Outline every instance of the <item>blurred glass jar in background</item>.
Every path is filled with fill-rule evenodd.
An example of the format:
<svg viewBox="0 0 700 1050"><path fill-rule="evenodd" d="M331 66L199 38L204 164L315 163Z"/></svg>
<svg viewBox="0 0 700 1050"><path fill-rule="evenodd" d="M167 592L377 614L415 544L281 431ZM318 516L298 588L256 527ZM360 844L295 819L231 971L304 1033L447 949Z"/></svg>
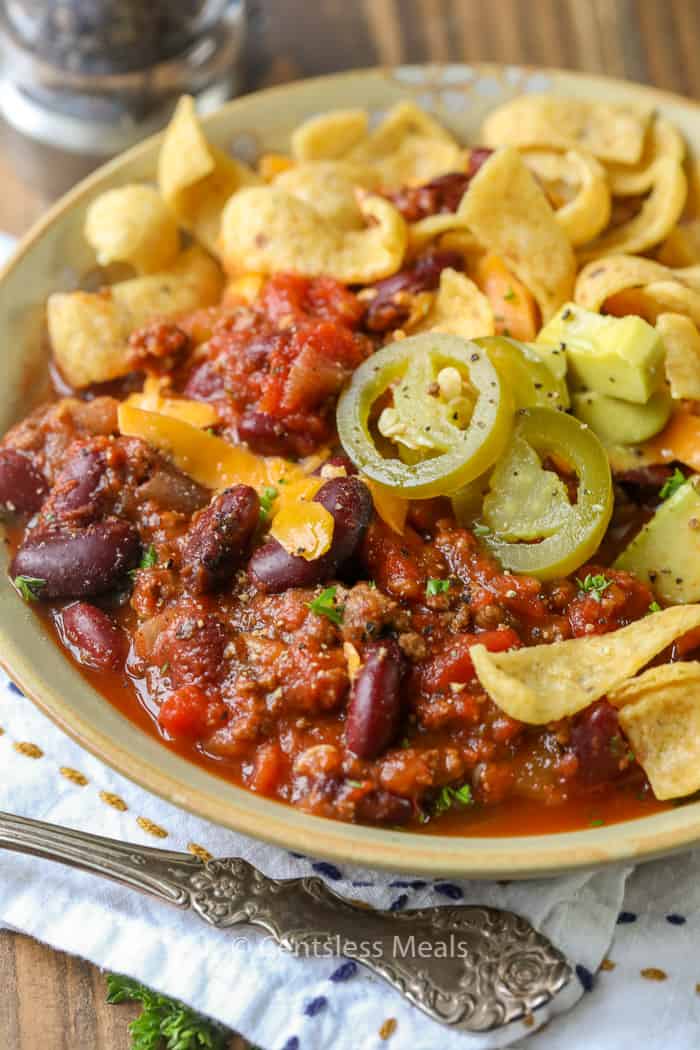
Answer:
<svg viewBox="0 0 700 1050"><path fill-rule="evenodd" d="M8 144L25 177L49 196L56 195L106 157L117 153L165 125L180 93L196 95L200 110L213 109L236 90L236 63L243 40L244 0L0 0L0 112L16 134Z"/></svg>

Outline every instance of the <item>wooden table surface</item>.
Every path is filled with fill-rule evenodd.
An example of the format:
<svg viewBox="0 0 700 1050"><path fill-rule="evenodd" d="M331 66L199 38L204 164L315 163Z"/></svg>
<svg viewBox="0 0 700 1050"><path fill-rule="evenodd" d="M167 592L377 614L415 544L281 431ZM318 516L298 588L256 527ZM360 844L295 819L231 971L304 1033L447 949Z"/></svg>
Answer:
<svg viewBox="0 0 700 1050"><path fill-rule="evenodd" d="M628 78L700 98L700 4L693 0L342 0L249 0L250 28L242 75L246 91L293 79L356 67L423 61L492 61L564 67ZM104 977L94 966L51 950L23 936L0 933L0 1050L125 1050L130 1045L126 1025L135 1012L130 1006L106 1007ZM16 149L6 130L0 129L0 229L21 234L49 203L43 193L28 188L18 169ZM232 1047L244 1047L242 1040L232 1039Z"/></svg>

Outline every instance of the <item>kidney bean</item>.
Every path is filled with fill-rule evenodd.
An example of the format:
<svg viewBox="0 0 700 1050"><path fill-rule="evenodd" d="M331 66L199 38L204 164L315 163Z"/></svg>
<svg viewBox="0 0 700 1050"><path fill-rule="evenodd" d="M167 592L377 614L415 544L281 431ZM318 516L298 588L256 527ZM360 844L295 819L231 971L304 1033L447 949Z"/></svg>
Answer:
<svg viewBox="0 0 700 1050"><path fill-rule="evenodd" d="M383 332L400 326L408 318L410 311L410 303L401 301L405 297L424 291L433 290L438 287L442 271L447 268L460 270L464 267L462 257L458 252L445 250L429 253L418 258L412 266L396 274L377 283L373 287L377 294L369 302L365 319L365 327L374 332Z"/></svg>
<svg viewBox="0 0 700 1050"><path fill-rule="evenodd" d="M469 182L470 174L465 172L451 172L436 178L425 184L418 186L405 186L387 196L408 223L413 223L429 216L441 213L455 213Z"/></svg>
<svg viewBox="0 0 700 1050"><path fill-rule="evenodd" d="M199 594L209 592L229 581L242 561L259 521L260 505L258 496L254 489L246 485L237 485L222 492L196 517L185 539L183 550L183 573L192 592Z"/></svg>
<svg viewBox="0 0 700 1050"><path fill-rule="evenodd" d="M589 784L602 783L613 779L621 772L621 762L628 749L619 726L617 709L604 700L596 703L583 712L571 730L571 744L579 760L579 775L583 781Z"/></svg>
<svg viewBox="0 0 700 1050"><path fill-rule="evenodd" d="M255 552L249 563L249 572L255 583L267 593L277 593L292 587L310 587L330 579L341 565L349 559L359 545L372 515L373 507L369 490L357 477L340 477L328 480L319 490L314 499L330 512L334 520L334 529L331 547L328 552L319 558L309 561L301 557L291 555L273 538Z"/></svg>
<svg viewBox="0 0 700 1050"><path fill-rule="evenodd" d="M86 522L99 517L102 509L98 494L106 468L103 454L98 450L84 446L64 466L54 484L47 509L58 519L80 520Z"/></svg>
<svg viewBox="0 0 700 1050"><path fill-rule="evenodd" d="M127 642L125 634L104 611L87 602L76 602L65 608L57 617L57 623L64 644L71 650L80 663L91 668L117 671L123 667L127 652Z"/></svg>
<svg viewBox="0 0 700 1050"><path fill-rule="evenodd" d="M405 666L403 654L395 640L387 639L372 643L365 647L365 661L355 678L348 709L346 725L346 739L349 749L361 758L370 759L380 754L392 741L398 732L401 710L400 688Z"/></svg>
<svg viewBox="0 0 700 1050"><path fill-rule="evenodd" d="M268 413L252 411L245 413L237 423L237 432L239 440L246 443L251 449L262 455L287 455L290 451L290 445L289 434L283 423Z"/></svg>
<svg viewBox="0 0 700 1050"><path fill-rule="evenodd" d="M140 541L136 529L128 523L114 518L110 518L103 521L72 532L52 532L30 537L14 556L10 568L11 577L24 576L38 578L46 581L39 593L40 598L80 598L103 593L115 587L127 571L137 563L140 552Z"/></svg>
<svg viewBox="0 0 700 1050"><path fill-rule="evenodd" d="M473 178L484 164L490 158L494 151L493 149L486 147L477 147L470 150L467 174L469 179Z"/></svg>
<svg viewBox="0 0 700 1050"><path fill-rule="evenodd" d="M47 493L47 483L28 455L11 448L0 449L0 510L32 514L40 508Z"/></svg>

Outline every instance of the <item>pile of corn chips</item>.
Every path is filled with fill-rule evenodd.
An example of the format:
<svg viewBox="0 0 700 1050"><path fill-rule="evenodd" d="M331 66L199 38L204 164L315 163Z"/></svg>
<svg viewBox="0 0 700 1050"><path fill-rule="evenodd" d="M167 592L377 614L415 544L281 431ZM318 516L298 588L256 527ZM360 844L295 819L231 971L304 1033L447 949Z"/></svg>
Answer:
<svg viewBox="0 0 700 1050"><path fill-rule="evenodd" d="M700 398L700 224L689 212L685 144L675 127L648 108L544 95L524 95L495 109L484 122L477 144L493 151L468 181L457 208L408 222L392 201L395 192L470 170L470 150L412 101L399 103L371 130L367 112L353 108L312 117L291 134L289 153L263 155L254 171L207 141L190 98L182 98L163 139L158 162L157 186L129 184L96 197L86 213L85 235L101 267L119 266L124 277L99 292L55 293L47 305L50 337L59 368L76 389L124 375L130 369L126 346L130 332L150 319L171 317L207 305L251 302L274 270L328 276L360 288L394 275L425 249L445 248L462 253L465 270L444 269L437 290L415 295L403 331L386 334L390 340L408 332L437 331L472 338L506 330L527 341L568 299L596 312L637 313L659 327L668 347L667 376L674 399ZM613 633L492 655L479 645L473 650L474 666L485 691L514 719L539 725L570 717L604 695L620 709L620 722L659 799L674 797L700 789L700 664L669 664L642 670L680 635L700 627L700 605L687 605L660 611ZM135 407L167 404L167 393L151 380ZM663 451L650 446L636 462L664 462ZM525 311L508 307L512 287L528 305ZM689 370L682 348L693 347L698 364Z"/></svg>

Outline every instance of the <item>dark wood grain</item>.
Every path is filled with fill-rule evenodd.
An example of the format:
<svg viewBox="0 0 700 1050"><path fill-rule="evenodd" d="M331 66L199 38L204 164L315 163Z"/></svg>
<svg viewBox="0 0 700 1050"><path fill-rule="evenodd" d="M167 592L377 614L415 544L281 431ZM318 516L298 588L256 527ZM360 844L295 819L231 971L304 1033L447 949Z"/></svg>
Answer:
<svg viewBox="0 0 700 1050"><path fill-rule="evenodd" d="M243 86L249 91L271 84L344 69L402 62L449 61L492 61L560 66L637 80L700 98L700 4L695 0L315 0L250 0L250 32L243 70ZM129 1044L127 1024L136 1011L131 1005L110 1007L105 1004L105 981L100 971L84 962L50 950L25 937L7 932L0 934L0 1050L126 1050ZM16 146L0 124L0 229L21 234L49 202L20 175ZM236 1039L231 1047L243 1048L244 1042Z"/></svg>

